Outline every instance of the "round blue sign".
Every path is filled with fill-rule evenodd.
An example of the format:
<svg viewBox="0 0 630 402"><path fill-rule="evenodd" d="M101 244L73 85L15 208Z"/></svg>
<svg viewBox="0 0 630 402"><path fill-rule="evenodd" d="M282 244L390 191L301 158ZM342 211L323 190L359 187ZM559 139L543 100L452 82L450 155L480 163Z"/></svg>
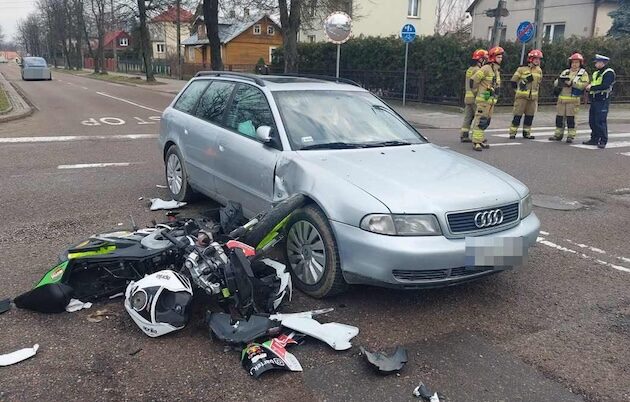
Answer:
<svg viewBox="0 0 630 402"><path fill-rule="evenodd" d="M535 29L532 23L528 21L524 21L519 24L516 32L517 38L521 43L526 43L532 40L535 33Z"/></svg>
<svg viewBox="0 0 630 402"><path fill-rule="evenodd" d="M401 32L401 36L402 40L406 43L410 43L411 42L415 39L416 35L416 28L411 24L406 24L402 27Z"/></svg>

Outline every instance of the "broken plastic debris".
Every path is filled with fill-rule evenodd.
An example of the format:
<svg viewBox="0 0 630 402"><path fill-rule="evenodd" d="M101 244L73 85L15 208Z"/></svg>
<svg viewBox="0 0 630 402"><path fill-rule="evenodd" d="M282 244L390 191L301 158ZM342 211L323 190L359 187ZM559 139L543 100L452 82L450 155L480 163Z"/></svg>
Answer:
<svg viewBox="0 0 630 402"><path fill-rule="evenodd" d="M11 309L11 300L8 298L7 298L5 299L0 300L0 314L1 314Z"/></svg>
<svg viewBox="0 0 630 402"><path fill-rule="evenodd" d="M31 348L27 348L21 349L11 353L0 355L0 366L8 366L25 360L35 355L40 345L36 344Z"/></svg>
<svg viewBox="0 0 630 402"><path fill-rule="evenodd" d="M280 321L285 318L295 317L304 318L312 318L315 316L328 313L334 311L334 308L326 308L322 309L314 310L304 312L292 313L279 313L271 315L270 319L274 320L278 320Z"/></svg>
<svg viewBox="0 0 630 402"><path fill-rule="evenodd" d="M310 317L300 316L300 312L296 314L278 314L271 317L280 316L282 326L323 341L336 350L346 350L352 347L350 340L356 336L359 332L359 328L352 326L335 322L322 324Z"/></svg>
<svg viewBox="0 0 630 402"><path fill-rule="evenodd" d="M165 189L168 187L165 185L161 185L159 184L155 186L158 188Z"/></svg>
<svg viewBox="0 0 630 402"><path fill-rule="evenodd" d="M423 399L428 400L431 402L439 402L439 398L437 392L433 393L429 390L423 382L419 382L421 383L414 389L413 394L415 396L419 398L425 398Z"/></svg>
<svg viewBox="0 0 630 402"><path fill-rule="evenodd" d="M155 211L155 210L166 209L166 210L179 208L186 205L188 203L174 200L166 201L159 198L150 198L151 203L150 210Z"/></svg>
<svg viewBox="0 0 630 402"><path fill-rule="evenodd" d="M92 303L90 302L85 302L85 303L77 299L71 299L67 306L66 307L66 311L69 312L75 312L84 309L88 309L92 307Z"/></svg>
<svg viewBox="0 0 630 402"><path fill-rule="evenodd" d="M252 315L248 320L244 320L233 321L230 315L225 313L208 313L206 319L213 336L222 341L232 344L246 344L271 333L278 333L280 329L280 325L278 322L263 316Z"/></svg>
<svg viewBox="0 0 630 402"><path fill-rule="evenodd" d="M302 366L294 355L286 350L286 345L298 343L292 338L294 334L288 335L281 335L265 342L261 344L257 343L250 343L243 350L241 354L242 364L252 377L257 378L265 372L271 370L303 371Z"/></svg>
<svg viewBox="0 0 630 402"><path fill-rule="evenodd" d="M408 360L407 350L405 348L398 346L392 355L387 355L381 352L371 352L361 347L361 352L365 355L368 362L378 369L381 373L386 374L397 372L401 370L407 362Z"/></svg>
<svg viewBox="0 0 630 402"><path fill-rule="evenodd" d="M124 292L122 292L109 296L109 299L113 299L115 298L122 297L124 296Z"/></svg>

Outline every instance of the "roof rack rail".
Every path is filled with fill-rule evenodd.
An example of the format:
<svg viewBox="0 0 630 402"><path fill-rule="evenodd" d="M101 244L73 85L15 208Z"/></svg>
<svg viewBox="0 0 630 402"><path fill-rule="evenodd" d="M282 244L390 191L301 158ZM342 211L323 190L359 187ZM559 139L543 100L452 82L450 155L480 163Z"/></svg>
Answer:
<svg viewBox="0 0 630 402"><path fill-rule="evenodd" d="M361 87L361 85L355 81L345 78L328 76L324 75L310 74L288 73L278 74L281 76L285 76L303 78L320 79L320 80L336 82L340 83L344 83L356 86Z"/></svg>
<svg viewBox="0 0 630 402"><path fill-rule="evenodd" d="M225 76L233 76L247 79L251 80L260 86L265 86L265 82L253 74L236 72L228 71L200 71L195 74L195 77L204 76L218 76L216 77Z"/></svg>

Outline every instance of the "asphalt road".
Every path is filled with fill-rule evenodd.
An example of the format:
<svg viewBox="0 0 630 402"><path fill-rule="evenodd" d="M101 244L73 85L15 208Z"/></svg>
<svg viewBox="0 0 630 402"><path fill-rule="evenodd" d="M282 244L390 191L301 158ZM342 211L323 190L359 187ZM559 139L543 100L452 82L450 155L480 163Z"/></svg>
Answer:
<svg viewBox="0 0 630 402"><path fill-rule="evenodd" d="M535 197L558 196L584 204L580 210L562 211L536 207L543 231L526 267L449 289L404 292L370 287L353 287L348 293L331 300L314 300L297 293L287 309L292 311L335 306L326 319L358 326L362 330L352 343L372 350L404 345L409 349L410 360L399 376L381 377L371 372L358 355L358 347L339 353L314 340L291 350L304 366L304 373L269 373L256 382L240 367L239 354L208 338L207 328L202 324L202 305L188 328L171 335L153 340L143 335L123 310L120 299L73 314L45 315L14 309L0 316L0 354L39 344L38 356L19 364L0 369L0 400L294 400L411 400L414 387L422 381L448 401L630 401L630 252L627 229L630 225L630 153L630 144L602 151L546 142L518 140L518 145L496 145L509 142L497 132L490 133L491 149L478 154L458 142L458 132L436 129L423 131L432 141L505 170L528 185ZM164 182L161 156L156 144L160 112L174 95L59 73L51 82L21 82L16 66L0 64L0 72L20 87L38 109L30 118L0 124L0 297L12 297L30 288L52 264L64 247L93 233L129 225L129 214L140 224L164 217L162 212L149 212L147 198L166 195L166 191L155 186ZM100 323L87 322L88 313L104 307L116 314ZM609 142L629 141L630 125L615 125L610 132L620 134ZM187 208L191 213L210 207L210 201L204 199ZM125 165L81 168L77 164L116 163Z"/></svg>

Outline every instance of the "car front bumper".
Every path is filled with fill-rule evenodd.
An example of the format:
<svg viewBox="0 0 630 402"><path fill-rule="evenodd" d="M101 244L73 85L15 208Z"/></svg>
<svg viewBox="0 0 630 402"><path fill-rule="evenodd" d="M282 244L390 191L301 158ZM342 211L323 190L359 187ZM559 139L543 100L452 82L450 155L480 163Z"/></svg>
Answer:
<svg viewBox="0 0 630 402"><path fill-rule="evenodd" d="M450 239L443 236L408 237L378 235L353 226L333 221L331 225L336 237L344 277L347 282L353 284L373 284L378 286L408 288L443 287L475 279L505 270L512 266L467 266L467 247L465 239ZM517 225L508 229L479 237L488 238L509 238L522 239L523 252L527 253L527 249L536 243L541 223L533 212Z"/></svg>

